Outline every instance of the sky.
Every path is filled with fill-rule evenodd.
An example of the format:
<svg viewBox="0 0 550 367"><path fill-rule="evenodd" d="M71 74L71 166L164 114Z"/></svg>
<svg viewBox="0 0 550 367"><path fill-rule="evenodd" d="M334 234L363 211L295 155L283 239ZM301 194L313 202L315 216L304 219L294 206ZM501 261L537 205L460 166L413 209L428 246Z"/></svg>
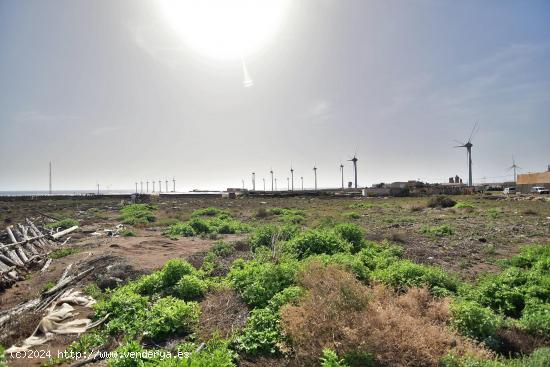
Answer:
<svg viewBox="0 0 550 367"><path fill-rule="evenodd" d="M415 179L442 183L455 174L467 179L466 152L453 140L466 141L476 121L480 131L473 137L473 182L492 182L512 179L512 156L523 172L544 171L550 162L550 1L472 0L457 1L435 0L291 0L276 26L254 50L239 58L224 58L205 54L198 45L182 35L159 2L134 0L0 0L0 190L47 190L49 161L53 162L53 190L90 189L131 189L137 181L176 179L177 190L218 189L251 185L251 172L256 172L257 189L265 178L269 189L269 171L273 168L280 189L285 187L291 164L295 170L295 186L303 175L305 187L313 187L313 166L317 165L319 187L340 186L339 164L344 163L345 181L352 181L353 172L350 158L357 153L359 185ZM209 14L220 16L220 12L207 10L193 23L212 24ZM243 86L243 60L253 85ZM258 29L249 29L247 35L261 34Z"/></svg>

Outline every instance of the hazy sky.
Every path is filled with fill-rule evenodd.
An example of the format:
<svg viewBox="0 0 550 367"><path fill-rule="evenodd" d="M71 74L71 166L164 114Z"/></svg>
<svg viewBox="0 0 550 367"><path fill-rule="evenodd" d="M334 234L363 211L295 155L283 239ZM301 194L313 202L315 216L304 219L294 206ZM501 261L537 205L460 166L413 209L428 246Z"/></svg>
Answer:
<svg viewBox="0 0 550 367"><path fill-rule="evenodd" d="M260 50L244 58L254 86L244 88L241 59L214 59L198 52L179 36L154 1L0 0L0 190L25 190L48 189L48 161L53 161L54 189L94 189L96 184L114 189L133 188L135 181L176 177L178 189L239 187L243 178L250 187L250 173L255 170L259 187L272 166L279 181L279 188L285 187L291 161L295 169L296 185L302 175L306 186L313 186L313 165L317 163L320 187L339 186L339 164L357 152L360 185L410 179L441 181L455 174L467 178L466 156L463 149L453 149L453 139L466 140L476 120L481 127L473 142L474 182L504 180L513 155L524 171L543 171L550 162L550 0L421 1L313 0L292 1L276 33L266 39ZM352 179L351 161L345 164L346 181Z"/></svg>

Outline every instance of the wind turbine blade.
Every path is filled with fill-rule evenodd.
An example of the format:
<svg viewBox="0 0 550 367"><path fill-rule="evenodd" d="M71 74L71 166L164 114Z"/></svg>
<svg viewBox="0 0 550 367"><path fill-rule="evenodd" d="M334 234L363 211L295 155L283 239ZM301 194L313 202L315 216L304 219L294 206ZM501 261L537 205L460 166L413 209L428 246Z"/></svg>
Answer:
<svg viewBox="0 0 550 367"><path fill-rule="evenodd" d="M453 141L461 146L463 146L466 144L463 142L459 141L455 139L453 139Z"/></svg>
<svg viewBox="0 0 550 367"><path fill-rule="evenodd" d="M477 131L478 129L478 125L477 121L474 125L474 126L471 132L470 136L468 140L469 143Z"/></svg>

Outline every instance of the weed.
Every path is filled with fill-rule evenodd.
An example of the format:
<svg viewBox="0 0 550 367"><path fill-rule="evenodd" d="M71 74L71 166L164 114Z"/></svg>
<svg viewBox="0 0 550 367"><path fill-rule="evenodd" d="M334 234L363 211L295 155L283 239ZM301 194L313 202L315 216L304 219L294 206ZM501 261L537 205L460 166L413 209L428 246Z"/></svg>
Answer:
<svg viewBox="0 0 550 367"><path fill-rule="evenodd" d="M155 206L147 204L131 204L125 206L120 210L121 214L121 219L123 223L131 225L145 225L155 221L156 219L155 215L153 214L153 210L157 210Z"/></svg>
<svg viewBox="0 0 550 367"><path fill-rule="evenodd" d="M65 257L75 253L80 252L80 249L75 247L70 247L66 248L63 248L57 249L49 253L48 256L52 259L57 259Z"/></svg>
<svg viewBox="0 0 550 367"><path fill-rule="evenodd" d="M350 243L343 239L333 231L329 230L309 230L297 236L290 241L289 245L293 252L297 255L299 259L302 259L315 254L332 254L340 252L349 252L352 247Z"/></svg>
<svg viewBox="0 0 550 367"><path fill-rule="evenodd" d="M454 206L454 208L459 209L465 209L469 208L470 209L474 209L475 207L473 204L466 202L459 201L461 202L457 202Z"/></svg>
<svg viewBox="0 0 550 367"><path fill-rule="evenodd" d="M353 220L356 220L361 218L361 215L359 213L355 212L347 212L343 214L343 216Z"/></svg>
<svg viewBox="0 0 550 367"><path fill-rule="evenodd" d="M45 225L46 228L55 229L59 228L62 229L66 229L70 228L74 226L78 226L80 224L77 220L69 218L66 218L59 220L52 223L49 223Z"/></svg>
<svg viewBox="0 0 550 367"><path fill-rule="evenodd" d="M428 201L427 206L431 208L448 208L452 207L456 205L456 201L448 197L444 196L436 196L434 197L433 197Z"/></svg>
<svg viewBox="0 0 550 367"><path fill-rule="evenodd" d="M421 233L439 237L448 236L450 236L454 234L454 229L452 226L445 224L431 227L427 226L421 227Z"/></svg>
<svg viewBox="0 0 550 367"><path fill-rule="evenodd" d="M150 339L157 341L165 339L168 335L179 335L191 333L197 325L200 312L200 308L196 302L186 302L169 296L160 299L154 303L147 315L144 326L145 335Z"/></svg>

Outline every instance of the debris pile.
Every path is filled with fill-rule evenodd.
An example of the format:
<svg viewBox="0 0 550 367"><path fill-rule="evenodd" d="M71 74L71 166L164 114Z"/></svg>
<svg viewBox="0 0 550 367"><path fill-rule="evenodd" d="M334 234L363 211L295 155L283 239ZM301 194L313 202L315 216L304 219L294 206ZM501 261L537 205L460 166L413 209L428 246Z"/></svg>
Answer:
<svg viewBox="0 0 550 367"><path fill-rule="evenodd" d="M50 265L47 256L51 251L67 242L59 243L60 239L78 228L78 225L67 229L58 231L50 230L36 226L30 219L26 219L25 224L10 225L6 228L4 233L0 233L0 291L10 287L17 281L24 279L24 275L34 268L41 266L44 270Z"/></svg>

